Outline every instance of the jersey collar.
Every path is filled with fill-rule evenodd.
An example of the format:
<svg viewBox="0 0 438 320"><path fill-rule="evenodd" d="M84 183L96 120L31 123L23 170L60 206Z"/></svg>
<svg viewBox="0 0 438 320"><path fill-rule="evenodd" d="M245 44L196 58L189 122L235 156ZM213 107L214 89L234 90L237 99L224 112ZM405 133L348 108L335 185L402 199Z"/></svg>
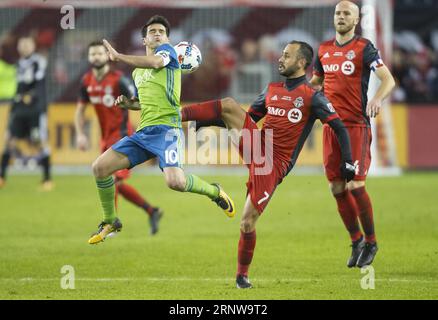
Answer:
<svg viewBox="0 0 438 320"><path fill-rule="evenodd" d="M335 46L340 47L341 47L341 48L346 46L350 44L352 42L358 38L358 36L356 35L354 35L353 38L346 42L347 43L342 44L342 45L337 42L336 37L334 42Z"/></svg>
<svg viewBox="0 0 438 320"><path fill-rule="evenodd" d="M306 75L304 75L302 76L297 78L287 79L286 80L284 84L284 87L288 90L290 91L294 89L306 81Z"/></svg>

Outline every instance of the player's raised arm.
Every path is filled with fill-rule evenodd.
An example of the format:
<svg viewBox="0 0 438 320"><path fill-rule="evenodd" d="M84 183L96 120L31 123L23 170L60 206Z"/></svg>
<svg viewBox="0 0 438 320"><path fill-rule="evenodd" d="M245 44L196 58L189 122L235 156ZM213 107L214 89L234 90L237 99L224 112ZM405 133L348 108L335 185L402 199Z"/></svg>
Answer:
<svg viewBox="0 0 438 320"><path fill-rule="evenodd" d="M327 99L321 92L316 92L312 99L312 109L316 117L320 119L322 123L326 123L334 130L340 146L342 157L341 171L343 177L348 182L354 178L356 169L355 164L353 164L351 147L349 134L347 129L337 114L331 103Z"/></svg>
<svg viewBox="0 0 438 320"><path fill-rule="evenodd" d="M109 53L110 59L113 61L121 61L138 68L152 68L157 69L161 68L165 66L165 58L160 55L150 55L138 56L121 54L114 49L108 41L104 39L103 42Z"/></svg>

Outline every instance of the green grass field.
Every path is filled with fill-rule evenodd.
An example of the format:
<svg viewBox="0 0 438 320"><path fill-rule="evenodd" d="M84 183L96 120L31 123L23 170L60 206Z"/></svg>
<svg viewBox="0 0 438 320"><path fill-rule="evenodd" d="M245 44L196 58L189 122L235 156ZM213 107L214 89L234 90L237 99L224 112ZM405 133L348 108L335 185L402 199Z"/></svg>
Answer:
<svg viewBox="0 0 438 320"><path fill-rule="evenodd" d="M40 176L11 176L5 189L0 190L0 299L438 299L438 202L437 197L438 173L419 174L408 174L399 178L369 178L368 189L374 203L376 229L380 249L374 264L376 281L374 290L362 290L360 282L363 275L359 269L349 270L345 264L350 252L349 240L323 176L289 176L277 189L275 196L259 221L257 229L257 246L250 274L254 288L250 290L236 290L234 284L240 216L245 196L244 183L247 177L204 177L210 181L219 181L235 200L239 214L233 219L229 219L212 203L201 196L177 193L166 188L162 177L134 175L129 182L140 189L153 204L159 204L165 211L159 234L154 237L149 236L148 219L139 209L121 199L119 211L125 229L116 237L94 247L87 244L89 234L94 231L101 218L96 188L91 176L59 176L55 178L56 189L48 194L35 190ZM61 289L61 267L70 264L75 270L75 290Z"/></svg>

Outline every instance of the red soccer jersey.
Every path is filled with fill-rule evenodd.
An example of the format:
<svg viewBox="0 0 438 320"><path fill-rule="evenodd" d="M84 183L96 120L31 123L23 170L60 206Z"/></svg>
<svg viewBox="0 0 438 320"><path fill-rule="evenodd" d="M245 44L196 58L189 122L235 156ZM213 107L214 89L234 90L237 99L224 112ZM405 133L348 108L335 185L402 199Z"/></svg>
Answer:
<svg viewBox="0 0 438 320"><path fill-rule="evenodd" d="M335 39L324 42L320 45L314 67L314 74L324 78L324 94L328 98L335 108L341 119L346 125L369 126L369 118L366 114L367 95L370 72L383 65L377 50L369 40L356 35L352 40L340 46Z"/></svg>
<svg viewBox="0 0 438 320"><path fill-rule="evenodd" d="M249 113L255 122L265 116L265 119L262 130L272 129L273 133L273 151L274 161L280 161L285 176L291 169L294 165L307 137L311 130L316 119L320 119L324 123L339 117L330 103L321 92L316 92L309 84L304 76L296 79L289 79L284 82L270 83L266 89L260 94L258 98L251 106Z"/></svg>
<svg viewBox="0 0 438 320"><path fill-rule="evenodd" d="M130 81L124 78L122 72L116 71L110 71L104 76L102 80L98 81L90 69L82 78L79 101L84 103L88 102L94 105L101 129L101 135L102 149L104 150L108 148L113 144L125 136L132 134L133 130L129 122L128 111L114 106L115 99L120 95L124 95L130 98L134 95Z"/></svg>

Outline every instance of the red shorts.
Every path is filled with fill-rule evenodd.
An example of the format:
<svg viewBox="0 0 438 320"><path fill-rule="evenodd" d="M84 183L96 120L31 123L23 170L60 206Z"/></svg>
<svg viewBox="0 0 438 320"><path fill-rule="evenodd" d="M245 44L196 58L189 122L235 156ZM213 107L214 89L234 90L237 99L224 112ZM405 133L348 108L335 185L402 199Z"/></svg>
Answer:
<svg viewBox="0 0 438 320"><path fill-rule="evenodd" d="M352 127L347 127L350 137L352 152L353 162L357 161L358 167L354 181L365 181L371 162L371 150L370 150L372 138L371 128L356 126L350 126ZM343 180L340 170L341 162L342 160L340 147L336 136L333 130L327 125L325 125L323 131L323 158L326 177L330 181L338 181Z"/></svg>
<svg viewBox="0 0 438 320"><path fill-rule="evenodd" d="M121 180L128 179L130 176L130 170L128 169L122 169L115 172L114 175L116 179ZM101 153L103 153L108 149L110 148L112 144L107 143L103 141L101 141Z"/></svg>
<svg viewBox="0 0 438 320"><path fill-rule="evenodd" d="M243 128L246 132L251 134L241 136L239 144L239 153L246 163L249 170L249 178L247 184L247 195L249 194L253 205L260 214L263 212L272 196L278 184L280 184L284 177L284 171L287 166L283 161L276 160L275 156L271 157L265 154L265 138L263 131L259 130L256 124L247 113L246 116ZM258 159L256 150L261 150L261 154L265 159L264 163L260 163L255 159ZM261 134L261 139L254 139L253 132L258 130ZM250 150L251 155L245 154L247 150Z"/></svg>

